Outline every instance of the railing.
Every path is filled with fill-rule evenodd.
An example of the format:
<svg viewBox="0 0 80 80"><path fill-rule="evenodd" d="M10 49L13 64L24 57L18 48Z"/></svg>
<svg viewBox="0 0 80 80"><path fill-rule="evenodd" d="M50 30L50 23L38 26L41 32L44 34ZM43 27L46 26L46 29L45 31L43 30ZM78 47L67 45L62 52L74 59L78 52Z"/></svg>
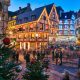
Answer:
<svg viewBox="0 0 80 80"><path fill-rule="evenodd" d="M17 41L43 41L41 42L46 41L48 41L48 38L24 38L26 39L22 38L17 38Z"/></svg>

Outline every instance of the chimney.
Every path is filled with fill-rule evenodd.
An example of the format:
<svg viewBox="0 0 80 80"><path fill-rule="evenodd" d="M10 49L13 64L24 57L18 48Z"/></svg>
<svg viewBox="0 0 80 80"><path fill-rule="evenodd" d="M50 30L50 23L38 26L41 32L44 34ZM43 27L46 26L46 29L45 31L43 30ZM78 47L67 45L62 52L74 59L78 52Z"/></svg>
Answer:
<svg viewBox="0 0 80 80"><path fill-rule="evenodd" d="M27 3L27 11L32 11L30 3Z"/></svg>
<svg viewBox="0 0 80 80"><path fill-rule="evenodd" d="M21 7L19 7L19 10L21 10Z"/></svg>
<svg viewBox="0 0 80 80"><path fill-rule="evenodd" d="M30 7L30 3L27 3L27 7L31 8Z"/></svg>

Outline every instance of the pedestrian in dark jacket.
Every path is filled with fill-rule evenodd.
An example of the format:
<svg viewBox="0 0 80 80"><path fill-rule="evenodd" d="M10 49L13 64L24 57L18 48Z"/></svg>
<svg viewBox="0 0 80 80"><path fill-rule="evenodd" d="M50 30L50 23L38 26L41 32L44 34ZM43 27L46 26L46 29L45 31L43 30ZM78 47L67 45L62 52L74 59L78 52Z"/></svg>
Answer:
<svg viewBox="0 0 80 80"><path fill-rule="evenodd" d="M26 64L30 62L30 54L28 52L25 57L26 63Z"/></svg>
<svg viewBox="0 0 80 80"><path fill-rule="evenodd" d="M66 71L64 74L64 75L62 80L70 80L69 75L70 74Z"/></svg>
<svg viewBox="0 0 80 80"><path fill-rule="evenodd" d="M56 56L56 66L58 63L58 59L59 55L57 51L56 50L55 56L56 54L55 58Z"/></svg>
<svg viewBox="0 0 80 80"><path fill-rule="evenodd" d="M61 50L59 55L60 61L60 65L62 65L62 59L63 55Z"/></svg>
<svg viewBox="0 0 80 80"><path fill-rule="evenodd" d="M17 51L16 56L16 60L18 64L19 58L19 51Z"/></svg>
<svg viewBox="0 0 80 80"><path fill-rule="evenodd" d="M54 62L54 50L52 50L52 59Z"/></svg>
<svg viewBox="0 0 80 80"><path fill-rule="evenodd" d="M80 57L79 55L78 62L78 69L80 69Z"/></svg>

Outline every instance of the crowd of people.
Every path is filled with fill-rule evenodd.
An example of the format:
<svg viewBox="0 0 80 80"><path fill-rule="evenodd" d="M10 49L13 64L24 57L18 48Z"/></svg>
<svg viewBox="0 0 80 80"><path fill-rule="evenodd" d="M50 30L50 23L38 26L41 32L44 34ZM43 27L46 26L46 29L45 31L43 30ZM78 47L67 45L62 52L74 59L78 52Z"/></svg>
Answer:
<svg viewBox="0 0 80 80"><path fill-rule="evenodd" d="M22 54L25 61L26 61L26 65L32 61L34 61L34 60L42 60L43 62L46 63L47 65L46 65L46 70L48 68L48 62L49 62L48 56L51 53L52 56L52 61L57 65L59 64L59 65L62 65L63 64L63 55L65 51L65 49L67 49L67 48L63 48L61 46L60 47L55 47L55 48L53 48L51 50L50 49L47 49L42 51L36 51L36 50L32 51L30 50L30 51L24 50L23 48L21 51L20 49L16 49L15 47L13 51L13 55L12 56L13 61L16 61L18 63L19 62L19 57L21 53ZM69 79L69 74L68 73L65 73L63 80L71 80ZM78 69L80 69L80 57L78 58ZM65 78L65 77L67 77ZM66 79L66 78L68 78ZM31 56L32 55L32 56Z"/></svg>

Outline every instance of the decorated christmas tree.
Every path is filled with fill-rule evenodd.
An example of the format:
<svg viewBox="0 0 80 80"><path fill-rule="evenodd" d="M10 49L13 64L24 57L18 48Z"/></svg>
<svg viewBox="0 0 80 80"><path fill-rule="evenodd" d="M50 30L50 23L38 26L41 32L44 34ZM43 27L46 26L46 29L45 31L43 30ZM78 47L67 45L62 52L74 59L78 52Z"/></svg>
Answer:
<svg viewBox="0 0 80 80"><path fill-rule="evenodd" d="M13 62L12 62L11 58L13 50L12 48L14 48L9 46L10 42L11 41L7 38L4 39L3 40L3 44L0 45L0 80L12 80L13 76L14 78L16 74L15 73L14 67L17 65Z"/></svg>

